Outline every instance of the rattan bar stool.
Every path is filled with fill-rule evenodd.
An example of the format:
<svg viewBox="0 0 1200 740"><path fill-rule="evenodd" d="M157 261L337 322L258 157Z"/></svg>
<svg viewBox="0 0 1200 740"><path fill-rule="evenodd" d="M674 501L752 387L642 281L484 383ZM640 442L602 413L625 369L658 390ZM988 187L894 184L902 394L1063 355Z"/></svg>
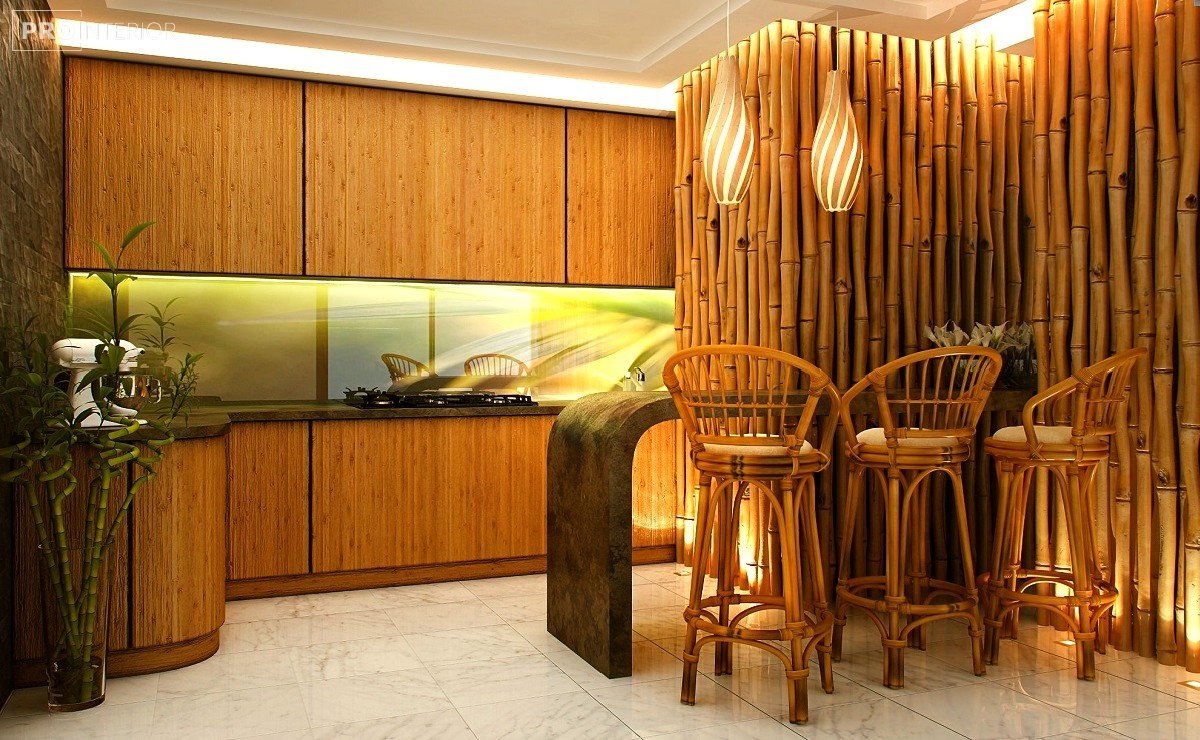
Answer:
<svg viewBox="0 0 1200 740"><path fill-rule="evenodd" d="M975 675L983 675L982 631L962 481L961 464L969 458L976 426L1002 365L998 352L982 347L952 347L927 350L894 360L870 372L842 398L841 413L850 470L840 555L833 646L834 660L840 659L842 634L849 605L863 609L879 630L884 654L884 684L891 688L904 687L903 649L909 644L924 647L924 627L937 619L964 618L971 641ZM949 493L956 511L965 586L927 576L926 496L933 475L943 473L951 483ZM858 507L863 494L867 470L876 474L885 503L886 575L851 577L849 563ZM879 426L856 433L849 409L854 398L870 386L877 397Z"/></svg>
<svg viewBox="0 0 1200 740"><path fill-rule="evenodd" d="M1147 355L1145 348L1130 349L1078 371L1075 375L1039 393L1025 404L1021 426L1002 428L985 441L985 450L994 459L999 479L996 529L990 569L978 577L985 611L987 661L996 664L1002 634L1014 637L1020 608L1029 607L1055 612L1069 626L1076 649L1078 679L1094 680L1098 624L1110 613L1118 594L1116 589L1104 576L1096 548L1093 524L1095 474L1105 469L1118 412L1128 398L1131 373L1139 359ZM1029 490L1036 469L1049 470L1066 517L1071 571L1029 569L1022 566L1022 545ZM1066 595L1030 592L1031 588L1046 584L1065 587Z"/></svg>
<svg viewBox="0 0 1200 740"><path fill-rule="evenodd" d="M807 722L809 661L815 648L818 653L823 690L833 692L833 676L829 642L833 621L827 600L816 519L814 474L826 468L837 419L838 393L827 375L810 363L783 352L750 346L727 345L697 347L674 354L664 365L663 379L677 406L690 444L691 458L699 474L694 562L689 603L683 614L687 623L681 702L694 705L699 656L704 645L715 643L715 670L718 675L732 673L732 644L746 645L767 651L783 662L788 686L789 720L794 723ZM760 492L773 511L780 541L782 585L781 594L748 594L735 591L738 562L738 526L743 487ZM779 630L741 626L746 616L767 610L783 610L784 624ZM828 397L828 416L817 447L807 440L823 396ZM717 559L717 594L705 598L703 590L710 551ZM771 641L790 642L790 653ZM741 604L749 607L733 612Z"/></svg>

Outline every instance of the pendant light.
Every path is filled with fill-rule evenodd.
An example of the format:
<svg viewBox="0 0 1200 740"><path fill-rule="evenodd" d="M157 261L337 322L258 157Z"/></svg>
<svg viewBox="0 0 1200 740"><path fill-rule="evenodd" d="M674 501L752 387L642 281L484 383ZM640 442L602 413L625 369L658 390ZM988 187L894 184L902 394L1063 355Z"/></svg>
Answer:
<svg viewBox="0 0 1200 740"><path fill-rule="evenodd" d="M743 200L749 188L755 154L755 134L746 110L745 101L739 86L739 68L736 58L728 54L719 59L715 87L702 140L702 166L707 183L717 202L723 205L736 205ZM729 45L729 4L727 0L727 49Z"/></svg>
<svg viewBox="0 0 1200 740"><path fill-rule="evenodd" d="M812 154L812 174L818 200L824 209L831 212L847 211L852 207L859 188L863 166L863 155L849 94L847 75L835 67L827 74L823 106L814 135Z"/></svg>

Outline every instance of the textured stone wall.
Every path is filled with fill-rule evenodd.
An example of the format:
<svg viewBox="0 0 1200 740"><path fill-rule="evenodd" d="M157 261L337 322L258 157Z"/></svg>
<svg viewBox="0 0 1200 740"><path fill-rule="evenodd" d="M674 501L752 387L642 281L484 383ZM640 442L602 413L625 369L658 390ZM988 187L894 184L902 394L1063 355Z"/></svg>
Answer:
<svg viewBox="0 0 1200 740"><path fill-rule="evenodd" d="M21 323L33 316L38 329L54 333L61 329L65 300L63 264L63 130L61 55L52 40L34 38L22 41L14 31L14 9L22 10L18 17L30 18L27 9L34 9L40 20L51 20L46 0L0 0L0 321ZM12 672L13 595L11 570L13 547L13 498L8 491L0 490L0 701L10 691ZM23 593L22 598L37 597Z"/></svg>

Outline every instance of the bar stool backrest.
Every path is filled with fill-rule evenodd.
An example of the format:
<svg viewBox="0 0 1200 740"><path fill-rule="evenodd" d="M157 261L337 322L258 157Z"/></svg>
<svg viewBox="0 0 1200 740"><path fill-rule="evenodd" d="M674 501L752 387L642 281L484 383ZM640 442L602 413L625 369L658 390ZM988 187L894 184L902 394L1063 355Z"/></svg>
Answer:
<svg viewBox="0 0 1200 740"><path fill-rule="evenodd" d="M397 353L385 353L380 357L387 368L392 381L410 377L427 377L435 374L425 365L412 358Z"/></svg>
<svg viewBox="0 0 1200 740"><path fill-rule="evenodd" d="M706 444L761 446L780 446L797 449L806 441L823 396L828 396L828 420L818 445L827 454L831 444L840 401L836 389L827 375L813 364L785 352L747 345L710 345L692 348L678 352L668 359L663 368L664 383L674 399L694 452L703 449Z"/></svg>
<svg viewBox="0 0 1200 740"><path fill-rule="evenodd" d="M496 353L486 353L470 357L464 363L464 374L471 376L507 376L520 377L529 375L529 369L526 363L515 357L509 355Z"/></svg>
<svg viewBox="0 0 1200 740"><path fill-rule="evenodd" d="M898 358L873 370L845 396L849 401L864 385L871 385L876 395L880 425L887 440L922 437L971 437L1003 364L1000 354L993 349L973 346L960 346L926 350Z"/></svg>
<svg viewBox="0 0 1200 740"><path fill-rule="evenodd" d="M1072 376L1041 392L1028 401L1023 412L1023 423L1027 426L1070 426L1074 438L1111 436L1116 430L1117 413L1129 397L1132 373L1138 361L1149 354L1145 348L1134 348L1116 354L1078 371ZM1027 433L1027 439L1035 439L1031 428Z"/></svg>

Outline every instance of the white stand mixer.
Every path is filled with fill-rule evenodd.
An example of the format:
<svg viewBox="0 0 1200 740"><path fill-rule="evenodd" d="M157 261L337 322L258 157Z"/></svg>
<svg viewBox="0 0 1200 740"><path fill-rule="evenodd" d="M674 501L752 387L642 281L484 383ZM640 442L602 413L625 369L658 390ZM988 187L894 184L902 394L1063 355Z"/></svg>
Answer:
<svg viewBox="0 0 1200 740"><path fill-rule="evenodd" d="M98 351L104 352L105 341L81 338L68 338L56 342L51 346L50 355L59 365L71 371L70 385L68 389L74 417L78 418L87 411L92 411L79 424L85 428L117 428L124 426L119 422L106 420L94 397L91 383L81 384L82 378L89 372L100 366L96 359ZM138 358L145 350L123 339L120 344L125 351L119 368L120 372L129 372L136 366ZM106 405L107 416L133 418L137 416L137 411L108 401Z"/></svg>

